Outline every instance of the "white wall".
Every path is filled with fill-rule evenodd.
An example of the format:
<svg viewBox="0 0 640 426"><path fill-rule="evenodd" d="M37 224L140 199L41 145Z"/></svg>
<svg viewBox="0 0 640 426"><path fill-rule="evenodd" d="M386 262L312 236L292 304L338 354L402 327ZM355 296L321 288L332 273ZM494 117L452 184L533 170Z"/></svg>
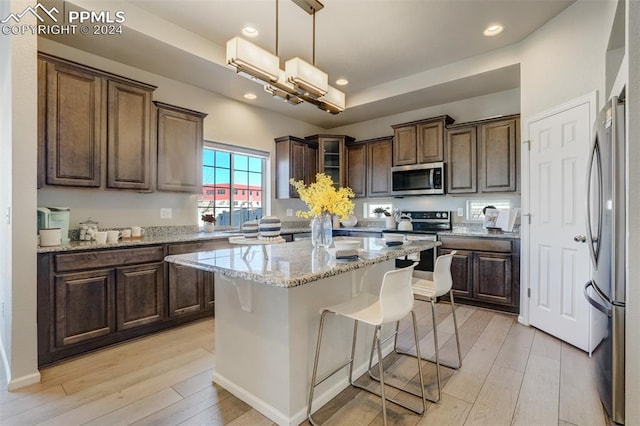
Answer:
<svg viewBox="0 0 640 426"><path fill-rule="evenodd" d="M11 142L9 170L11 174L10 205L12 211L10 228L6 236L6 242L10 248L6 254L11 266L8 282L3 284L5 294L9 294L10 306L5 307L6 334L5 341L11 341L6 346L10 370L9 390L39 381L40 376L37 367L36 310L36 248L34 232L36 225L36 216L28 213L35 212L36 200L37 100L36 37L26 34L12 38L10 51L11 83L10 111L11 117ZM12 12L20 12L31 3L23 1L11 1ZM35 18L24 18L23 23L35 24Z"/></svg>
<svg viewBox="0 0 640 426"><path fill-rule="evenodd" d="M11 285L10 226L3 220L0 229L0 368L5 367L7 355L11 349L11 332L10 327L11 323L9 319L11 311ZM0 213L6 212L10 205L11 189L11 102L0 102L0 150L3 154L0 158ZM11 37L0 36L0 99L11 99ZM6 2L0 2L0 16L7 16L10 12L10 4Z"/></svg>
<svg viewBox="0 0 640 426"><path fill-rule="evenodd" d="M520 112L520 88L500 92L435 106L405 112L336 128L330 129L329 132L335 134L346 134L360 140L393 135L392 125L448 114L458 123L462 123L499 115L515 114Z"/></svg>
<svg viewBox="0 0 640 426"><path fill-rule="evenodd" d="M600 1L578 0L522 43L521 76L521 111L523 124L526 118L596 90L598 91L598 109L603 105L605 81L605 56L611 24L615 11L616 1Z"/></svg>
<svg viewBox="0 0 640 426"><path fill-rule="evenodd" d="M157 86L152 99L209 114L204 121L204 136L206 140L262 150L271 153L272 165L275 164L275 147L274 138L285 135L310 135L325 131L321 128L268 111L231 100L220 95L76 49L46 39L38 38L38 49L43 52ZM196 225L196 197L188 194L155 192L149 194L121 191L95 191L56 189L39 189L38 194L38 206L67 206L71 208L70 229L77 228L79 223L90 217L99 222L101 227L115 227L133 225L151 226L156 225ZM169 207L173 209L173 219L160 219L160 207ZM274 188L276 176L270 176Z"/></svg>

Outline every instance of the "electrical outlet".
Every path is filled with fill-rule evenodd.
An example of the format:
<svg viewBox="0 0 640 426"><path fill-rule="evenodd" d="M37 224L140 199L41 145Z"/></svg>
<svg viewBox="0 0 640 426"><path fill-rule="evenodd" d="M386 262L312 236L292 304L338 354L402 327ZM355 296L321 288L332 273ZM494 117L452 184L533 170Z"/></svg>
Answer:
<svg viewBox="0 0 640 426"><path fill-rule="evenodd" d="M160 218L163 219L171 219L172 217L172 208L161 208L160 211Z"/></svg>
<svg viewBox="0 0 640 426"><path fill-rule="evenodd" d="M286 216L291 217L289 216L293 216L293 210L291 208L287 208L289 209L286 209Z"/></svg>
<svg viewBox="0 0 640 426"><path fill-rule="evenodd" d="M464 209L462 208L458 208L457 211L457 216L459 217L463 217L464 215Z"/></svg>

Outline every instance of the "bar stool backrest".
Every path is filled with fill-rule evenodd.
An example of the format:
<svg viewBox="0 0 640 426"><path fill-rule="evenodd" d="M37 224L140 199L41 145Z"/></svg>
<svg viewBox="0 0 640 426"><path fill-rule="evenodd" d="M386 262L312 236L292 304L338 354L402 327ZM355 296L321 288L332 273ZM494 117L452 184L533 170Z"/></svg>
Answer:
<svg viewBox="0 0 640 426"><path fill-rule="evenodd" d="M417 262L412 265L401 269L397 269L386 272L384 276L380 292L381 317L380 324L398 321L407 315L413 308L414 299L411 286L412 280L412 274Z"/></svg>
<svg viewBox="0 0 640 426"><path fill-rule="evenodd" d="M439 297L447 293L451 290L452 286L451 265L453 257L457 252L455 250L448 254L439 256L436 260L434 268L433 280L436 287L436 292L435 296Z"/></svg>

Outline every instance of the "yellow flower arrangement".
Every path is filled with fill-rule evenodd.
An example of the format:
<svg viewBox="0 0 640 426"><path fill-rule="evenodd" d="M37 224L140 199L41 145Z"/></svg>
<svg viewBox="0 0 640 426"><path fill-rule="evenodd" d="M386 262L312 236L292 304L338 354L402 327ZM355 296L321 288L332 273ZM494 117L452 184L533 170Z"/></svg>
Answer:
<svg viewBox="0 0 640 426"><path fill-rule="evenodd" d="M296 211L297 217L309 218L326 213L338 215L341 219L345 219L353 212L354 204L351 200L355 195L351 189L347 187L342 187L337 190L330 176L319 172L316 176L316 182L306 186L302 180L298 181L291 179L290 182L295 188L300 196L300 199L306 203L309 209L308 211Z"/></svg>

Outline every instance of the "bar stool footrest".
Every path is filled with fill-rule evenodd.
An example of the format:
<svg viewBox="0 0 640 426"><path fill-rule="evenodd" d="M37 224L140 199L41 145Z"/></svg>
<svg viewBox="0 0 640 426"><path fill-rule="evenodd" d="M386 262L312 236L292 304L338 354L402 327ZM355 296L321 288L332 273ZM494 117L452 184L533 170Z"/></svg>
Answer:
<svg viewBox="0 0 640 426"><path fill-rule="evenodd" d="M440 361L439 363L440 365L451 369L457 370L461 367L461 363L456 366ZM394 352L400 355L405 355L410 356L416 358L416 355L412 353L395 348ZM433 358L429 358L421 357L420 359L427 362L434 364L436 364L436 360Z"/></svg>
<svg viewBox="0 0 640 426"><path fill-rule="evenodd" d="M421 398L422 396L409 390L403 389L399 387L389 383L385 381L385 386L388 386L405 393L412 395L416 397ZM433 403L438 403L441 397L435 398L431 398L425 395L425 399ZM369 375L371 379L377 381L378 383L380 382L379 378L373 375L369 369ZM401 404L400 405L402 406L411 410L411 409ZM366 389L365 389L372 393L375 393ZM361 385L357 386L361 388Z"/></svg>
<svg viewBox="0 0 640 426"><path fill-rule="evenodd" d="M404 408L416 414L422 415L425 411L424 409L420 410L416 409L396 400L389 398L385 398L385 401L387 401ZM378 397L381 398L381 394L362 385L356 383L352 383L352 386L365 391ZM390 386L405 393L410 394L419 398L422 398L421 395L417 395L412 392L402 389L392 385L384 384Z"/></svg>

